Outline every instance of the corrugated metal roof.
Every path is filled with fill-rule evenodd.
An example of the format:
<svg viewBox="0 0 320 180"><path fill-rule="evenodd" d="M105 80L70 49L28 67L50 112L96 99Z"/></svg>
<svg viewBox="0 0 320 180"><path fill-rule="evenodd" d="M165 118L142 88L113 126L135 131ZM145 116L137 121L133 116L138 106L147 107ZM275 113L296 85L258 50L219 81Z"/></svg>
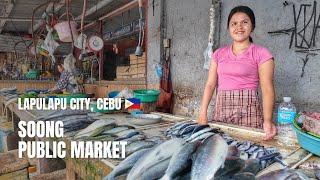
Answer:
<svg viewBox="0 0 320 180"><path fill-rule="evenodd" d="M33 10L43 3L48 2L47 0L0 0L0 22L6 22L0 29L0 34L4 35L5 34L8 39L4 39L5 35L0 37L0 51L12 51L13 46L15 42L21 40L21 37L15 37L20 35L23 36L30 33L31 25L31 21ZM98 4L102 2L107 2L105 6L98 10L98 9L92 14L84 18L86 22L90 22L96 20L103 15L104 15L132 1L133 0L87 0L87 10L94 7ZM83 0L71 0L71 7L70 9L74 17L80 17L82 13L83 4ZM43 18L41 17L46 10L47 6L43 6L36 11L35 15L35 19L39 21L34 21L34 25ZM63 7L57 12L55 12L58 16L66 12L66 8L63 3ZM24 43L20 43L17 47L18 50L25 51ZM9 14L5 12L8 11L8 5L9 3L13 4L12 8L9 8L10 12ZM62 0L57 0L55 2L65 2ZM8 41L8 43L3 45L4 41ZM55 3L56 8L59 4ZM78 26L80 26L80 22L78 22ZM136 12L133 13L136 14Z"/></svg>
<svg viewBox="0 0 320 180"><path fill-rule="evenodd" d="M9 14L9 18L22 18L31 20L32 16L33 10L34 9L41 4L47 2L43 0L12 0L13 8ZM85 17L85 21L91 21L95 20L101 16L133 0L113 0L106 6L95 12L91 15ZM31 22L25 21L12 21L8 20L4 26L3 32L13 32L17 31L21 33L27 34L31 26ZM83 2L82 0L72 0L70 9L74 17L81 16L82 12ZM41 19L42 14L46 11L46 6L38 9L35 14L35 19ZM87 10L93 7L97 4L103 0L87 0ZM3 17L3 8L7 5L6 0L0 0L0 4L2 8L0 8L0 17ZM66 7L64 6L55 14L60 15L66 12ZM80 26L80 21L79 24Z"/></svg>

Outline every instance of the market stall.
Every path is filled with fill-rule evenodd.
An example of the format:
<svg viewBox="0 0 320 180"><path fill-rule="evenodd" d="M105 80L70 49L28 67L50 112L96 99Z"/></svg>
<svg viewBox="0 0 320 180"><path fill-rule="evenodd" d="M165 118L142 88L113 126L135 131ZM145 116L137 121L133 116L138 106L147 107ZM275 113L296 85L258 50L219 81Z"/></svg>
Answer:
<svg viewBox="0 0 320 180"><path fill-rule="evenodd" d="M252 142L251 148L255 144L260 147L275 148L281 153L282 160L269 164L262 169L259 169L258 177L269 172L285 168L285 166L301 169L302 172L306 171L312 174L313 170L305 170L306 164L316 164L320 162L318 157L299 147L299 145L293 147L287 148L282 147L277 144L277 140L269 141L261 141L263 134L262 132L235 127L226 126L222 124L209 124L212 128L228 134L228 137L233 137L239 142ZM165 135L170 133L170 127L173 128L175 124L184 122L187 123L189 122L188 118L159 113L155 113L153 114L162 116L162 120L158 123L147 125L136 125L132 124L133 118L124 113L109 114L89 113L88 116L93 117L96 121L103 120L107 121L111 119L113 121L115 120L116 127L121 127L128 126L132 127L141 134L145 135L146 140L159 143L168 141L171 138ZM73 179L79 177L86 179L99 179L105 177L123 161L123 159L91 159L73 159L69 157L62 159L65 163L67 179ZM18 110L17 103L12 103L4 107L11 112L11 115L7 113L7 118L12 118L13 127L13 131L16 132L17 124L20 120L31 121L53 114L52 112L38 111L26 111ZM61 167L61 163L57 163L54 167L52 160L46 159L38 160L33 163L42 173L47 173L53 170L59 170ZM79 131L77 130L74 132L66 133L64 138L58 139L69 143ZM38 138L38 141L56 141L54 139ZM3 96L2 98L1 104L5 103ZM173 134L176 131L172 131Z"/></svg>
<svg viewBox="0 0 320 180"><path fill-rule="evenodd" d="M186 180L223 179L320 179L320 123L317 69L308 74L306 65L311 58L317 57L316 36L316 24L313 29L310 44L304 36L299 47L298 42L300 33L305 31L311 23L304 22L304 28L299 32L302 14L306 20L307 9L314 6L311 17L316 17L316 4L302 4L293 29L273 31L268 27L252 35L256 23L264 27L271 16L269 11L283 6L284 12L288 13L286 7L297 7L298 1L280 3L273 1L252 5L263 18L255 20L248 7L240 6L240 13L247 15L246 20L238 24L233 20L229 27L230 17L225 16L230 4L235 5L241 1L220 1L168 0L164 1L146 0L115 0L79 1L63 0L35 1L8 0L1 2L0 15L0 179L62 180L95 179L111 180L116 179L182 179ZM293 43L291 38L289 51L272 53L254 43L265 43L273 47L280 45L265 35L290 34L295 38L296 49L291 52ZM235 37L246 36L236 51L234 44L228 49L227 58L221 58L215 49L226 42L223 19L228 19L228 29ZM221 63L218 69L207 72L213 59L223 63L228 60L230 55L241 67L232 64L227 68L232 72L225 90L221 89ZM297 77L291 53L304 53L305 57L295 58L303 62L301 77ZM246 67L259 68L261 61L271 63L268 70L254 69L249 76ZM265 136L277 131L277 136L264 140ZM207 30L209 30L208 45L204 52L203 42L207 43ZM270 130L262 130L267 118ZM248 25L249 18L252 26L251 31L241 26ZM283 62L284 57L289 57L290 67ZM263 108L259 98L261 90L263 98ZM229 30L237 26L243 29ZM278 76L273 80L274 70ZM279 92L278 96L273 93L275 89ZM204 86L206 75L209 80ZM268 77L262 82L261 77Z"/></svg>

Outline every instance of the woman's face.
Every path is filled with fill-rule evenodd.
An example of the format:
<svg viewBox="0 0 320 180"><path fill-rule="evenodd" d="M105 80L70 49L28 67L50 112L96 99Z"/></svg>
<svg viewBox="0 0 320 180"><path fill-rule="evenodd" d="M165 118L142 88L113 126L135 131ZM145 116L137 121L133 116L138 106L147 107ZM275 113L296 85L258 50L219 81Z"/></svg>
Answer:
<svg viewBox="0 0 320 180"><path fill-rule="evenodd" d="M229 24L229 32L233 40L237 42L242 42L248 40L250 35L252 31L252 23L248 15L247 14L240 12L236 12L231 18Z"/></svg>
<svg viewBox="0 0 320 180"><path fill-rule="evenodd" d="M61 73L63 72L64 68L62 65L58 65L58 72Z"/></svg>

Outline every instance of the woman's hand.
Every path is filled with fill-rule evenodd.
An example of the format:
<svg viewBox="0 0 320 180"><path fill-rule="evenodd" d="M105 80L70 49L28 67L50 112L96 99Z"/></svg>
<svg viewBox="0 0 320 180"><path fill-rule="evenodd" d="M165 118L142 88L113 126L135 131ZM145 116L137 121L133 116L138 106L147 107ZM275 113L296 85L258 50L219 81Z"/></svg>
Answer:
<svg viewBox="0 0 320 180"><path fill-rule="evenodd" d="M263 123L263 127L265 134L265 138L264 136L263 140L269 140L274 139L272 138L276 135L277 131L277 130L273 122L265 122Z"/></svg>
<svg viewBox="0 0 320 180"><path fill-rule="evenodd" d="M200 115L197 120L197 123L201 125L205 125L208 124L208 120L207 115Z"/></svg>

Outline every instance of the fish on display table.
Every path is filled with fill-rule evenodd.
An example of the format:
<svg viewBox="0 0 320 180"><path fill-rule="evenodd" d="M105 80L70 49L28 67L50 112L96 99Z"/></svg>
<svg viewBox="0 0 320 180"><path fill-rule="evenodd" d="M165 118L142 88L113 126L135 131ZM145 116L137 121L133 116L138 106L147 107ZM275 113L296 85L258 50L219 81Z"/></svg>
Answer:
<svg viewBox="0 0 320 180"><path fill-rule="evenodd" d="M202 179L206 180L209 179L213 179L216 172L221 167L223 167L226 158L228 153L228 145L224 139L219 135L214 135L209 138L200 146L196 152L196 157L193 163L192 167L191 176L191 180L197 180Z"/></svg>
<svg viewBox="0 0 320 180"><path fill-rule="evenodd" d="M141 179L142 175L147 173L151 175L153 175L149 177L156 178L161 178L164 174L169 164L170 159L173 154L181 149L185 143L184 139L179 138L176 138L169 140L157 146L151 150L151 151L138 161L136 163L130 171L127 177L128 180L132 180ZM155 174L150 174L151 171L157 171L152 173L154 173ZM155 167L158 166L158 168L153 168L151 167Z"/></svg>
<svg viewBox="0 0 320 180"><path fill-rule="evenodd" d="M113 171L104 178L102 179L105 180L115 180L117 176L119 176L128 172L140 158L151 150L151 148L146 148L138 151L129 156L113 169Z"/></svg>

